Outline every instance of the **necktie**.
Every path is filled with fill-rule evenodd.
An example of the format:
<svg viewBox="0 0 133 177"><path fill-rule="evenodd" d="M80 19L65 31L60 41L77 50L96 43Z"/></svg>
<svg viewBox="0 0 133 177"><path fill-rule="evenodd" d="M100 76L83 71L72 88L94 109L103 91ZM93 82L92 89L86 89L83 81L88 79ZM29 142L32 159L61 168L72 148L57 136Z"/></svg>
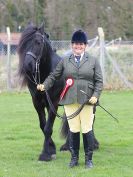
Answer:
<svg viewBox="0 0 133 177"><path fill-rule="evenodd" d="M81 56L75 56L77 65L79 66L80 62L80 60Z"/></svg>

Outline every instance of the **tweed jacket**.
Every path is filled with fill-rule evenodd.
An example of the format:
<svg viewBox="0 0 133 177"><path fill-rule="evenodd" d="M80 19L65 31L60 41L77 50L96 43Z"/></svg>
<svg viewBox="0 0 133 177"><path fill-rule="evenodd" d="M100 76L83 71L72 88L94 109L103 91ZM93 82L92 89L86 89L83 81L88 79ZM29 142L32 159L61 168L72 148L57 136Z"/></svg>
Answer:
<svg viewBox="0 0 133 177"><path fill-rule="evenodd" d="M55 81L56 80L61 79L59 78L63 75L66 81L68 77L69 78L73 78L74 82L74 83L68 90L66 94L62 100L60 102L61 105L64 105L76 103L82 104L88 99L86 95L85 95L79 90L82 90L86 92L89 96L89 97L94 96L98 98L99 99L100 94L103 88L103 81L101 69L100 65L98 61L95 57L91 56L86 52L85 52L83 57L79 65L76 64L74 56L72 53L68 55L62 60L59 62L56 68L47 78L44 82L43 85L44 83L45 90L47 90L52 87Z"/></svg>

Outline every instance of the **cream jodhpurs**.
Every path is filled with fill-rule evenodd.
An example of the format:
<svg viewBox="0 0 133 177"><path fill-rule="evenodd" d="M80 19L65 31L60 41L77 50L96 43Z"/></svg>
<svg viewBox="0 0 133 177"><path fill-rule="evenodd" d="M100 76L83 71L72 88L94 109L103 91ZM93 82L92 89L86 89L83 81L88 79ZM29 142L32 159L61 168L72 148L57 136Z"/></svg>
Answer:
<svg viewBox="0 0 133 177"><path fill-rule="evenodd" d="M71 132L75 133L80 132L80 128L82 131L82 133L86 133L92 130L93 121L94 117L93 110L93 106L91 105L85 105L81 112L75 117L73 119L69 119L68 121L69 127ZM66 116L68 116L74 113L80 106L80 104L71 104L69 105L64 105L64 109L65 109Z"/></svg>

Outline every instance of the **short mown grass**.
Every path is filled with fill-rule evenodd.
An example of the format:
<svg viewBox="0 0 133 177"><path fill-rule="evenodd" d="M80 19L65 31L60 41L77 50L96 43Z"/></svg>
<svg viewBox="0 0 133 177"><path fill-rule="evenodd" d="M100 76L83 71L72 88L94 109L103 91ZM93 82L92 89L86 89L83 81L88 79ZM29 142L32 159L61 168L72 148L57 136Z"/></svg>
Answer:
<svg viewBox="0 0 133 177"><path fill-rule="evenodd" d="M100 143L100 149L94 152L94 156L93 158L94 164L94 168L90 170L84 168L84 155L82 141L82 135L81 139L79 167L72 169L68 169L68 164L70 160L70 152L60 152L59 150L60 146L65 142L60 136L60 131L61 121L57 118L54 125L54 129L53 138L56 144L57 148L57 155L56 160L49 162L38 162L38 156L42 149L43 141L43 135L39 127L39 123L38 119L37 114L34 109L32 103L29 93L1 93L0 96L0 177L132 177L133 175L133 108L132 104L133 100L133 91L109 91L103 93L101 97L101 105L103 106L119 119L119 125L105 112L99 107L97 109L95 127L95 132L96 136ZM59 112L62 113L62 108L59 108Z"/></svg>

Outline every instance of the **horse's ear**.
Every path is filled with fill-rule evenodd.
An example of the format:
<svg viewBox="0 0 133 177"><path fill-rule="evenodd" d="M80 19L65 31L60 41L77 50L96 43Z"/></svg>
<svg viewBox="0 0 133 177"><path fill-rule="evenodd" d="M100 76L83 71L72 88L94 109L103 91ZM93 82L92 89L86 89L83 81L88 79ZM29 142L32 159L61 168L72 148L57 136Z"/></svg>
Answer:
<svg viewBox="0 0 133 177"><path fill-rule="evenodd" d="M49 34L45 33L45 34L48 40L50 38Z"/></svg>
<svg viewBox="0 0 133 177"><path fill-rule="evenodd" d="M41 34L44 34L44 25L45 27L44 20L41 25L38 29L39 30Z"/></svg>
<svg viewBox="0 0 133 177"><path fill-rule="evenodd" d="M31 21L30 20L27 24L27 26L34 26L33 22Z"/></svg>

